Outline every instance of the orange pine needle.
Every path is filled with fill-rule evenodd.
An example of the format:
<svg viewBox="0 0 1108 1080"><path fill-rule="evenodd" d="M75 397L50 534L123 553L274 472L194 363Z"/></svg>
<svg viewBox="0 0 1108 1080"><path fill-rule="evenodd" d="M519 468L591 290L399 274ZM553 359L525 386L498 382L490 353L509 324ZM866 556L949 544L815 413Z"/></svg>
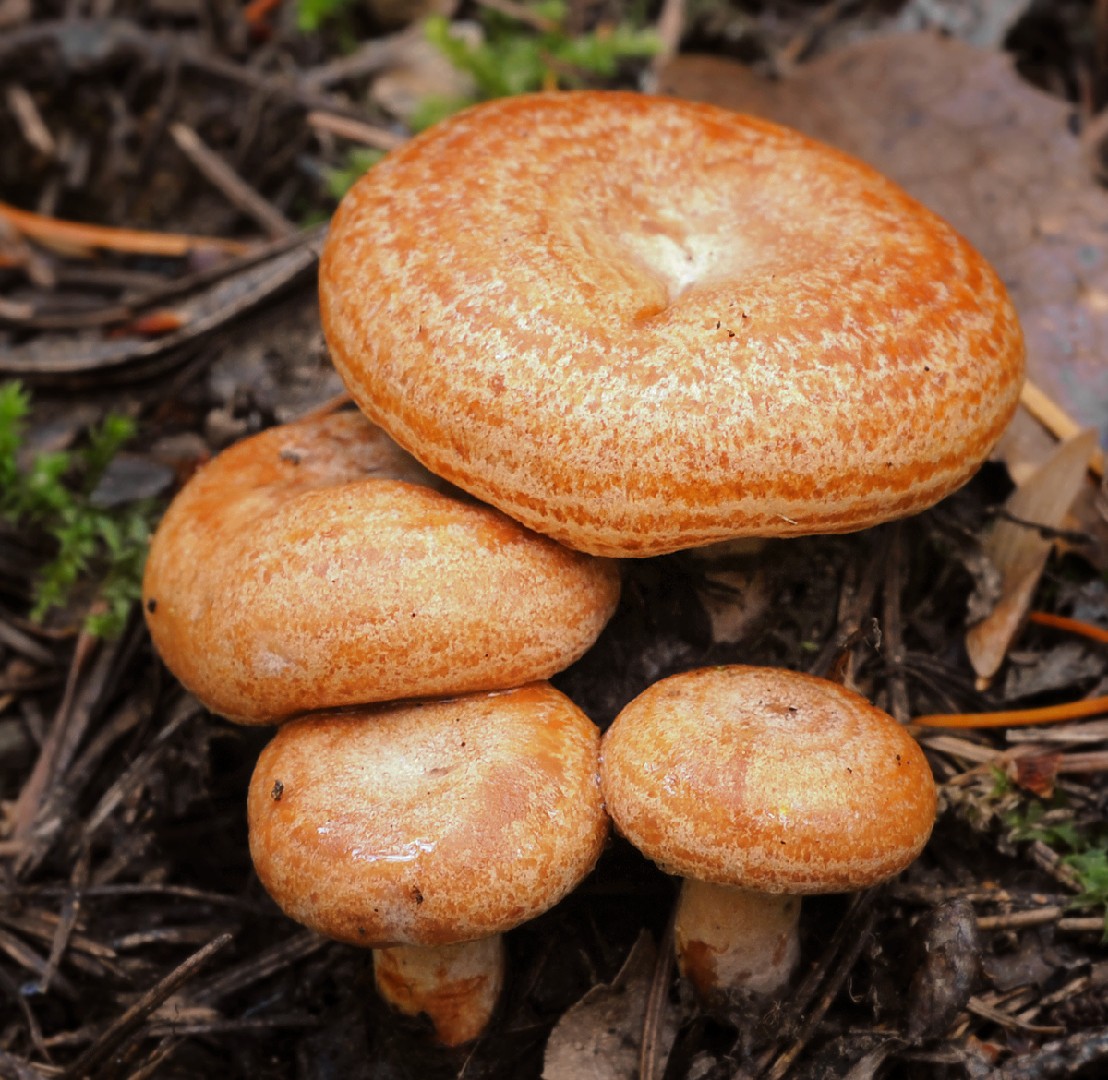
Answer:
<svg viewBox="0 0 1108 1080"><path fill-rule="evenodd" d="M1029 614L1029 621L1041 625L1063 630L1087 637L1098 642L1108 643L1108 629L1103 628L1083 621L1039 611L1034 611Z"/></svg>
<svg viewBox="0 0 1108 1080"><path fill-rule="evenodd" d="M281 0L252 0L243 9L243 18L248 25L255 27L262 23L271 12L280 5Z"/></svg>
<svg viewBox="0 0 1108 1080"><path fill-rule="evenodd" d="M935 714L922 716L914 719L913 724L928 727L957 728L1025 726L1041 724L1063 722L1108 712L1108 695L1079 701L1030 709L1002 711L977 714Z"/></svg>
<svg viewBox="0 0 1108 1080"><path fill-rule="evenodd" d="M129 322L117 327L107 335L110 339L136 336L143 337L157 337L181 329L186 323L185 317L179 312L168 309L158 309L140 316Z"/></svg>
<svg viewBox="0 0 1108 1080"><path fill-rule="evenodd" d="M54 244L70 248L102 248L129 253L171 257L182 257L195 250L215 250L231 255L239 255L250 251L250 245L238 241L185 234L161 233L110 227L62 220L19 209L0 201L0 220L5 221L19 233L45 244Z"/></svg>

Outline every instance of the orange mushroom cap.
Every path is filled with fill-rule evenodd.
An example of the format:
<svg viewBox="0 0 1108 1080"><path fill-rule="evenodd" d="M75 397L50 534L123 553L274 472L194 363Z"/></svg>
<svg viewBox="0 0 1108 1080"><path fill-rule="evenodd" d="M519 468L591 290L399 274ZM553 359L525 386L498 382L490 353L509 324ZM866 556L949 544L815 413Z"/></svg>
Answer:
<svg viewBox="0 0 1108 1080"><path fill-rule="evenodd" d="M935 817L936 793L931 771L919 746L896 721L859 695L827 680L777 669L733 666L695 670L656 682L623 709L603 739L601 775L608 810L619 832L666 871L692 879L767 893L826 893L859 890L895 875L917 857L929 837Z"/></svg>
<svg viewBox="0 0 1108 1080"><path fill-rule="evenodd" d="M950 226L864 163L790 130L714 107L632 93L580 92L523 96L477 106L437 126L390 155L351 189L335 216L320 266L322 320L335 362L358 405L430 469L527 525L582 550L610 556L651 555L740 536L780 536L856 530L919 511L958 488L977 469L1014 413L1023 373L1024 344L1013 307L995 271Z"/></svg>
<svg viewBox="0 0 1108 1080"><path fill-rule="evenodd" d="M153 539L144 577L144 610L156 648L175 675L212 710L245 723L270 723L300 712L369 702L507 688L550 676L576 660L591 645L617 605L619 586L616 565L573 552L528 530L493 509L422 486L438 482L357 413L346 413L274 428L229 448L194 476L171 504Z"/></svg>
<svg viewBox="0 0 1108 1080"><path fill-rule="evenodd" d="M547 684L534 684L515 691L301 718L283 726L260 756L248 792L250 851L263 886L290 917L328 936L365 947L404 944L434 946L478 939L508 930L553 906L591 870L608 832L597 776L598 730L570 700Z"/></svg>

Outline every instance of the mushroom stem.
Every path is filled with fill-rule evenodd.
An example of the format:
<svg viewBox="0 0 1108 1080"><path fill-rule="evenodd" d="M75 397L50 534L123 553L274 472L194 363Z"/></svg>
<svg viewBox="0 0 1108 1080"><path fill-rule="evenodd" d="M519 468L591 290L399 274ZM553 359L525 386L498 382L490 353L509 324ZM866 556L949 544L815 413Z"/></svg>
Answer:
<svg viewBox="0 0 1108 1080"><path fill-rule="evenodd" d="M502 934L474 941L438 946L396 945L374 949L374 972L379 993L397 1011L412 1016L423 1013L431 1019L440 1042L448 1046L457 1046L476 1038L485 1028L495 1008L504 980L505 961Z"/></svg>
<svg viewBox="0 0 1108 1080"><path fill-rule="evenodd" d="M702 1000L708 1001L737 992L758 997L772 997L786 986L800 956L797 929L801 902L799 896L766 893L684 879L675 917L675 947L680 973L689 980Z"/></svg>

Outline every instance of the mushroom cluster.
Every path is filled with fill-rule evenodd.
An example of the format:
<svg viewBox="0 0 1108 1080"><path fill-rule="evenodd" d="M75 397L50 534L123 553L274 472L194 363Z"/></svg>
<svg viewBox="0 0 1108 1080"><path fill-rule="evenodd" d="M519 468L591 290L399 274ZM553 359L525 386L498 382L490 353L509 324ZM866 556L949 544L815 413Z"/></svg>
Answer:
<svg viewBox="0 0 1108 1080"><path fill-rule="evenodd" d="M167 512L153 540L144 578L144 609L154 643L171 671L209 708L243 724L285 722L259 760L247 800L251 851L264 886L291 916L329 936L374 948L376 978L384 996L403 1011L429 1015L443 1043L474 1039L489 1017L503 978L499 933L552 906L592 868L607 829L598 783L598 729L566 698L543 681L583 655L614 611L620 586L616 564L566 549L490 508L456 496L358 413L336 413L270 429L227 449L188 481ZM373 708L372 704L417 698L441 700Z"/></svg>
<svg viewBox="0 0 1108 1080"><path fill-rule="evenodd" d="M471 1040L486 1024L502 980L500 933L562 898L594 865L607 828L600 788L619 830L662 868L685 877L677 929L681 969L703 994L778 992L795 965L798 894L860 888L899 872L926 843L936 807L933 781L920 749L893 720L840 686L782 671L712 668L659 682L626 707L604 738L576 706L544 682L588 650L618 603L618 569L606 557L644 557L735 538L853 531L922 510L964 483L988 453L1016 408L1025 351L1015 311L993 269L948 225L863 163L784 128L708 106L637 94L580 92L525 96L474 107L413 139L355 184L336 213L319 267L322 324L337 368L364 415L341 414L272 430L227 451L184 487L152 544L145 585L146 618L165 662L210 708L245 723L284 723L259 760L248 798L251 848L261 881L287 913L326 935L373 948L380 991L402 1011L428 1013L445 1043Z"/></svg>

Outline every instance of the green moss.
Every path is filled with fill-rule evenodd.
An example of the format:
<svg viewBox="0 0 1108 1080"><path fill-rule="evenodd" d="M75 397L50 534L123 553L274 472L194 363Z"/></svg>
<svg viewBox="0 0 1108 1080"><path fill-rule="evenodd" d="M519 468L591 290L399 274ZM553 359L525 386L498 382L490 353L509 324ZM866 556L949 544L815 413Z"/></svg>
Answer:
<svg viewBox="0 0 1108 1080"><path fill-rule="evenodd" d="M515 20L499 12L485 9L481 12L482 40L475 43L452 34L450 21L438 15L424 21L425 35L458 70L472 76L476 92L469 98L428 101L412 125L417 131L474 102L547 89L568 89L583 86L588 76L613 77L623 61L648 58L656 53L660 44L655 33L629 22L599 28L583 35L572 35L566 31L567 5L561 0L543 0L526 6L544 26L540 29L530 21Z"/></svg>
<svg viewBox="0 0 1108 1080"><path fill-rule="evenodd" d="M13 526L38 529L53 540L53 555L40 569L34 585L33 619L40 621L53 609L65 606L78 587L90 587L94 599L84 624L90 632L105 636L120 632L141 591L141 577L156 507L149 499L109 508L96 505L92 493L118 451L135 433L134 421L124 416L112 414L90 431L83 445L74 451L38 453L28 459L23 452L30 398L19 382L0 383L0 519Z"/></svg>

